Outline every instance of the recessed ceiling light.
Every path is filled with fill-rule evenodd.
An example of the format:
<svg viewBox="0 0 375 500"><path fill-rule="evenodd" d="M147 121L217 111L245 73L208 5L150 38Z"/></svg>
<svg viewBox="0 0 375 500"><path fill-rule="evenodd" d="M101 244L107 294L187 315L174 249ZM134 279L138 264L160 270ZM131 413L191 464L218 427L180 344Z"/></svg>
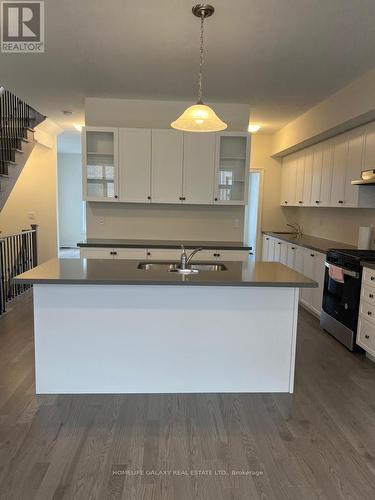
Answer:
<svg viewBox="0 0 375 500"><path fill-rule="evenodd" d="M248 127L248 132L253 133L255 133L260 130L261 126L258 124L250 123Z"/></svg>
<svg viewBox="0 0 375 500"><path fill-rule="evenodd" d="M76 124L75 122L74 127L75 129L80 132L82 131L83 125L79 124Z"/></svg>

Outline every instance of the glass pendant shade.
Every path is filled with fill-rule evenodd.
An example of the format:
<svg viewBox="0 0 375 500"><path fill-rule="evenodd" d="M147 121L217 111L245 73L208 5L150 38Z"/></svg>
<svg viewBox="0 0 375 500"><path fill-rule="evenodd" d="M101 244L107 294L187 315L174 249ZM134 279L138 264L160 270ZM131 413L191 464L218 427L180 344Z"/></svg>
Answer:
<svg viewBox="0 0 375 500"><path fill-rule="evenodd" d="M214 132L224 130L227 128L227 124L223 122L209 106L202 104L195 104L186 109L178 119L171 123L172 128L188 132Z"/></svg>

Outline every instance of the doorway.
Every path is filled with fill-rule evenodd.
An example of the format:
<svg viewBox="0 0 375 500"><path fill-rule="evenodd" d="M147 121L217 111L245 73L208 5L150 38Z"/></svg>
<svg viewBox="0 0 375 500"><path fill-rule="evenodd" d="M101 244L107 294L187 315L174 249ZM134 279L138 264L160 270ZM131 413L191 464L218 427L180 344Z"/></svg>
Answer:
<svg viewBox="0 0 375 500"><path fill-rule="evenodd" d="M261 209L263 185L263 169L255 169L249 171L248 194L248 200L245 212L245 225L244 229L245 243L252 248L250 256L250 261L260 260L261 240Z"/></svg>

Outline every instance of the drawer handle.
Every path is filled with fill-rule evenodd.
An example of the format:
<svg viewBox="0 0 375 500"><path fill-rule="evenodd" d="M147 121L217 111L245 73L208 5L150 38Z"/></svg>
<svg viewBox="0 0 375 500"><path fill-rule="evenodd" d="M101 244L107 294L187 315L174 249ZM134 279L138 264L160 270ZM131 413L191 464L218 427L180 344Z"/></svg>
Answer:
<svg viewBox="0 0 375 500"><path fill-rule="evenodd" d="M369 299L370 297L372 299L374 296L371 292L369 295Z"/></svg>
<svg viewBox="0 0 375 500"><path fill-rule="evenodd" d="M316 200L315 203L318 204L321 202L318 200Z"/></svg>
<svg viewBox="0 0 375 500"><path fill-rule="evenodd" d="M345 202L343 200L339 200L338 202L339 204L343 204Z"/></svg>
<svg viewBox="0 0 375 500"><path fill-rule="evenodd" d="M302 204L303 204L303 201L300 201L297 203Z"/></svg>
<svg viewBox="0 0 375 500"><path fill-rule="evenodd" d="M277 242L278 245L281 245L281 242Z"/></svg>
<svg viewBox="0 0 375 500"><path fill-rule="evenodd" d="M285 200L284 203L287 204L288 204L288 201Z"/></svg>
<svg viewBox="0 0 375 500"><path fill-rule="evenodd" d="M369 339L369 335L367 333L365 336L366 339Z"/></svg>
<svg viewBox="0 0 375 500"><path fill-rule="evenodd" d="M295 247L291 247L292 250L295 250Z"/></svg>
<svg viewBox="0 0 375 500"><path fill-rule="evenodd" d="M315 254L311 253L310 255L311 257L315 257Z"/></svg>
<svg viewBox="0 0 375 500"><path fill-rule="evenodd" d="M374 275L373 277L372 275L370 278L371 281L374 281L375 279Z"/></svg>
<svg viewBox="0 0 375 500"><path fill-rule="evenodd" d="M368 316L372 316L372 312L370 311L367 312Z"/></svg>

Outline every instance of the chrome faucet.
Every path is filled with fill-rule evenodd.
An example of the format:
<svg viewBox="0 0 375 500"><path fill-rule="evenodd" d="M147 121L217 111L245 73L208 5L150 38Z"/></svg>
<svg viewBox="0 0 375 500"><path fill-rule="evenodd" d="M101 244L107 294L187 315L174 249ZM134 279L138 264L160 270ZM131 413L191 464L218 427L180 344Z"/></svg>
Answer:
<svg viewBox="0 0 375 500"><path fill-rule="evenodd" d="M181 246L182 252L180 260L180 268L183 269L187 269L187 267L194 256L197 253L202 250L204 249L200 248L197 248L192 251L189 256L186 253L185 247L182 244Z"/></svg>
<svg viewBox="0 0 375 500"><path fill-rule="evenodd" d="M297 237L301 237L303 235L301 226L297 223L293 224L289 224L288 222L287 226L291 228L296 232L297 236Z"/></svg>

